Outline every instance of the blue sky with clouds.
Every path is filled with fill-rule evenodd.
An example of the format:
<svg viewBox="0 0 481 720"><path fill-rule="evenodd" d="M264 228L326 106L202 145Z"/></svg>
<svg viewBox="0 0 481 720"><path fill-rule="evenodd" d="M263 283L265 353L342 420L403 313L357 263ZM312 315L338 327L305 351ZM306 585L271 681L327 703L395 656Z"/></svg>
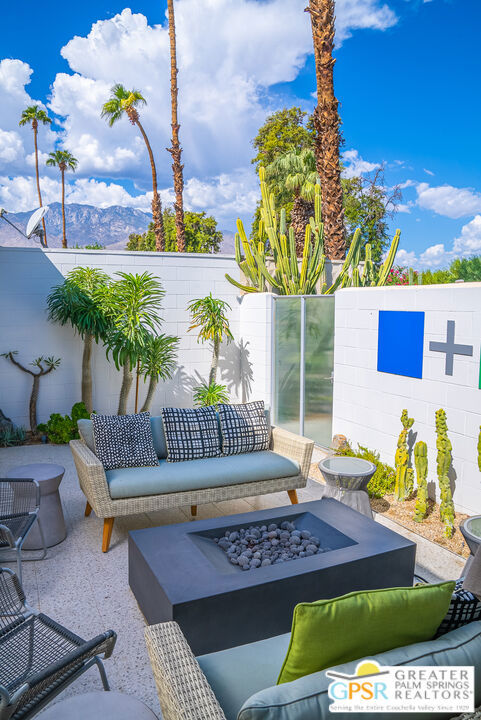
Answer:
<svg viewBox="0 0 481 720"><path fill-rule="evenodd" d="M386 163L386 183L403 185L403 203L392 225L403 230L399 259L417 266L443 266L453 257L481 253L481 152L479 131L481 112L479 30L481 23L480 0L337 0L336 94L341 102L347 173L365 172L379 163ZM4 104L0 113L0 204L12 211L35 207L31 130L18 128L18 115L27 103L41 101L57 121L51 130L41 130L40 149L46 154L56 145L69 149L80 160L77 174L69 177L68 201L103 205L120 204L149 210L149 167L141 139L126 120L110 130L98 113L114 81L141 88L149 103L141 115L154 147L164 202L172 198L169 154L169 56L164 2L103 0L87 0L73 5L55 0L42 4L28 0L27 4L12 3L2 8L4 31L0 48L0 87ZM257 199L257 182L250 163L252 137L270 111L297 103L312 111L315 85L309 18L303 11L307 0L176 0L179 64L181 139L184 149L187 206L214 213L222 229L233 230L236 215L248 219ZM47 169L42 183L47 203L59 198L58 174Z"/></svg>

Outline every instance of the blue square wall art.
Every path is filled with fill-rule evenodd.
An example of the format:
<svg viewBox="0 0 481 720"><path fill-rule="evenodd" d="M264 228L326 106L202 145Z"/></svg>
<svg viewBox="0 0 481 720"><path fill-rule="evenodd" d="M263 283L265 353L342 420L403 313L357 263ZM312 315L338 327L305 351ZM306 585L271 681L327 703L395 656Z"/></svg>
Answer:
<svg viewBox="0 0 481 720"><path fill-rule="evenodd" d="M379 311L377 371L381 372L422 379L423 362L424 328L425 312L403 311Z"/></svg>

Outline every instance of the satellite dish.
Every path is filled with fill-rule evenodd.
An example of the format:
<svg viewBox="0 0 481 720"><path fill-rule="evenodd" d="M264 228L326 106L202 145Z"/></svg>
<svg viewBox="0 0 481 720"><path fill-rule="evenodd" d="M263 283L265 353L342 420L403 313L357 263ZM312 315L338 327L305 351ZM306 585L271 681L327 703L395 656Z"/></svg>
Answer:
<svg viewBox="0 0 481 720"><path fill-rule="evenodd" d="M46 213L48 212L49 208L48 206L43 206L34 211L28 221L25 234L28 239L33 235L38 235L39 227Z"/></svg>
<svg viewBox="0 0 481 720"><path fill-rule="evenodd" d="M44 232L41 223L45 215L49 211L49 206L43 206L34 211L28 221L25 233L4 216L8 213L5 209L0 208L0 219L2 219L6 222L24 237L29 239L33 236L37 236L42 246L47 248L44 238Z"/></svg>

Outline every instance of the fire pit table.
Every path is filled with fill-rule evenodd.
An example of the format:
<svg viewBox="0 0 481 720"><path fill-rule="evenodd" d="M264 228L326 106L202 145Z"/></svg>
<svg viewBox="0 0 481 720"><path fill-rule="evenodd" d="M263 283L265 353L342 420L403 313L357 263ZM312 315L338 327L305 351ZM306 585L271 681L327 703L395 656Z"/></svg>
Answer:
<svg viewBox="0 0 481 720"><path fill-rule="evenodd" d="M372 519L373 516L367 491L367 485L376 471L376 464L359 458L346 456L335 456L326 458L319 463L318 467L326 482L325 497L332 497Z"/></svg>
<svg viewBox="0 0 481 720"><path fill-rule="evenodd" d="M414 543L333 499L320 500L296 505L129 532L129 584L149 625L174 619L179 624L195 655L209 653L288 632L291 627L293 611L296 603L334 597L356 590L412 585L416 547ZM232 560L231 537L240 537L244 555L249 555L249 566ZM260 564L253 563L256 547L270 550L270 563L265 563L266 552ZM292 539L298 531L301 542L296 544ZM281 562L281 557L290 553L293 558ZM278 529L269 531L270 526Z"/></svg>

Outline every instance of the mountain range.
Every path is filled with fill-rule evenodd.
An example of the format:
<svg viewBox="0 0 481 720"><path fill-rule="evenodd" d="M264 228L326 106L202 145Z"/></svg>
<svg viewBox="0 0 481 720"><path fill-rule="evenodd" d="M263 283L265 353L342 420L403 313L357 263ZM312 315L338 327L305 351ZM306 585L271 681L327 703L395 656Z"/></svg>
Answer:
<svg viewBox="0 0 481 720"><path fill-rule="evenodd" d="M146 231L151 220L151 215L137 209L120 206L113 206L102 208L90 205L73 203L65 205L67 240L68 248L99 244L114 251L124 249L131 233L142 233ZM62 216L60 203L52 203L45 218L46 223L48 246L54 248L62 247ZM24 238L7 223L0 220L0 246L33 247L36 240ZM10 213L6 215L9 221L24 231L33 210L28 212ZM232 253L234 249L234 241L232 233L226 232L221 247L222 253Z"/></svg>

